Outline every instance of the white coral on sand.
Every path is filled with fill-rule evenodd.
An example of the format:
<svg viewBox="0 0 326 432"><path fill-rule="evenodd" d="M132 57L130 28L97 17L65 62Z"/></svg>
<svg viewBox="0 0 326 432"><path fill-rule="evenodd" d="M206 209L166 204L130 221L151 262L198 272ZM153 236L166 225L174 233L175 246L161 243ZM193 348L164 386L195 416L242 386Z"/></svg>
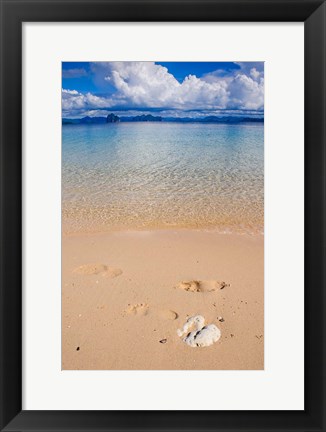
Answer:
<svg viewBox="0 0 326 432"><path fill-rule="evenodd" d="M187 344L192 347L204 347L209 346L218 341L221 335L220 330L213 324L205 326L205 321L204 317L200 315L189 317L182 329L178 329L177 333L180 338L190 330L193 330L182 340Z"/></svg>

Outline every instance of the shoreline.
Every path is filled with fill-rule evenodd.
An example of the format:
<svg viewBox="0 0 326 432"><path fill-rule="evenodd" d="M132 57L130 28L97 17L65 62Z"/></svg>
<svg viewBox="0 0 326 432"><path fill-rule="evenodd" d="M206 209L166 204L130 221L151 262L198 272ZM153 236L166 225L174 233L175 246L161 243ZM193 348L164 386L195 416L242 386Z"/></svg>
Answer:
<svg viewBox="0 0 326 432"><path fill-rule="evenodd" d="M264 366L264 234L251 235L232 233L222 234L214 230L169 228L157 230L132 230L62 235L62 369L71 370L262 370ZM201 314L208 324L214 324L221 330L221 337L214 345L203 348L191 348L176 334L188 317ZM198 292L191 292L181 288L180 282L196 281L203 290ZM217 283L222 281L229 285L222 289Z"/></svg>
<svg viewBox="0 0 326 432"><path fill-rule="evenodd" d="M169 232L206 232L223 235L234 235L256 237L254 236L263 237L265 236L264 229L257 228L253 229L246 229L242 228L236 229L228 227L223 228L215 226L209 227L193 227L171 226L149 227L128 227L130 228L122 227L112 228L105 230L101 229L89 230L79 230L81 231L63 229L63 223L61 231L62 237L86 236L97 235L102 235L120 233L146 232L150 233Z"/></svg>

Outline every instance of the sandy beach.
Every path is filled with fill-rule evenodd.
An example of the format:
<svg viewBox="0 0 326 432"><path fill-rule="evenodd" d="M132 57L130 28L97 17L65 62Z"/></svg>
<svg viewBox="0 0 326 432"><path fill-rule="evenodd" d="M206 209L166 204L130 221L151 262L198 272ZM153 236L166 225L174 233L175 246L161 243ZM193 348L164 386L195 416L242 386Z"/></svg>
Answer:
<svg viewBox="0 0 326 432"><path fill-rule="evenodd" d="M158 231L123 231L93 234L80 234L62 235L62 369L69 370L257 370L264 368L264 237L260 235L222 234L214 231L194 230L170 230ZM198 314L204 316L206 324L215 324L221 332L220 340L208 347L189 347L177 333L188 318Z"/></svg>
<svg viewBox="0 0 326 432"><path fill-rule="evenodd" d="M264 62L106 62L62 62L62 370L262 370L264 366Z"/></svg>

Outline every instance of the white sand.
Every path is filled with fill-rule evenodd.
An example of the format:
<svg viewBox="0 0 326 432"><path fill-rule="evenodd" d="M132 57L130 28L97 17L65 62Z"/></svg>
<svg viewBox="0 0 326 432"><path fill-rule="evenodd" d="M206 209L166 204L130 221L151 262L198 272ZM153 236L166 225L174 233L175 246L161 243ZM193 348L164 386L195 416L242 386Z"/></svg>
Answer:
<svg viewBox="0 0 326 432"><path fill-rule="evenodd" d="M240 235L190 230L168 231L115 232L104 234L95 234L63 236L62 289L62 369L210 369L264 369L264 327L263 323L264 273L263 236ZM212 325L221 331L220 338L209 346L193 349L178 336L177 332L192 315L204 316L207 326Z"/></svg>

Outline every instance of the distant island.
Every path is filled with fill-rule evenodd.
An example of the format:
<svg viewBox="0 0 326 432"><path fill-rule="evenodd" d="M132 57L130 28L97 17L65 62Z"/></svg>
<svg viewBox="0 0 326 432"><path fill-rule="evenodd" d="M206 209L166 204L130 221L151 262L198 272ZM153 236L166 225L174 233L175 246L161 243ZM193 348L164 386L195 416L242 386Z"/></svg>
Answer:
<svg viewBox="0 0 326 432"><path fill-rule="evenodd" d="M211 116L195 118L187 117L168 117L154 116L150 114L144 114L132 117L128 116L120 117L112 113L105 117L91 117L87 116L82 118L62 118L62 125L77 124L102 124L109 123L132 122L163 122L186 123L215 123L228 124L251 123L264 123L264 117L227 116Z"/></svg>
<svg viewBox="0 0 326 432"><path fill-rule="evenodd" d="M120 118L112 113L110 114L106 117L106 123L115 123L120 122ZM88 119L90 119L90 117L85 117Z"/></svg>

